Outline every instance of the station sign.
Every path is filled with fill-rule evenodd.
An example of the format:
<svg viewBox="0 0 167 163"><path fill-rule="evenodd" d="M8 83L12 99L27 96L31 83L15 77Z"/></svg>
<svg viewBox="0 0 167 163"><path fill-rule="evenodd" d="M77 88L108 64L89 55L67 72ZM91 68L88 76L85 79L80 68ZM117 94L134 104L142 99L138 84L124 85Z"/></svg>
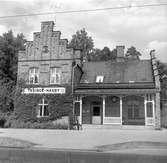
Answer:
<svg viewBox="0 0 167 163"><path fill-rule="evenodd" d="M65 94L65 88L63 87L36 87L34 88L23 88L22 93L23 94Z"/></svg>

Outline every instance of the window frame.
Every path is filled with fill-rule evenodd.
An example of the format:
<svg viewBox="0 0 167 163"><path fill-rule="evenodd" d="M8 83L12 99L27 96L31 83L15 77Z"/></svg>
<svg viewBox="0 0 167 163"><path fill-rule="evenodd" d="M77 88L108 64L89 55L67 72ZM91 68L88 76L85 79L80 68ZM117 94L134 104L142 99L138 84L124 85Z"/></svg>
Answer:
<svg viewBox="0 0 167 163"><path fill-rule="evenodd" d="M43 98L42 97L42 102L40 101L41 102L37 105L39 106L38 109L37 117L39 118L42 117L48 117L49 115L48 105L49 104L44 102L47 101ZM46 108L44 107L47 106L48 114L48 115L44 115L45 111ZM41 112L42 112L42 113L41 114Z"/></svg>
<svg viewBox="0 0 167 163"><path fill-rule="evenodd" d="M33 67L29 69L29 84L40 84L39 83L39 68L37 67ZM35 77L37 77L37 82L34 81L36 81ZM32 83L31 82L31 77L33 79L32 82ZM31 73L31 71L32 71L32 72Z"/></svg>
<svg viewBox="0 0 167 163"><path fill-rule="evenodd" d="M50 84L60 84L61 82L61 70L60 72L59 68L55 67L51 67L50 70ZM52 78L54 78L54 82L52 82ZM54 70L54 73L52 73L53 71L51 70Z"/></svg>
<svg viewBox="0 0 167 163"><path fill-rule="evenodd" d="M96 78L96 83L103 83L104 79L104 76L102 75L97 75Z"/></svg>

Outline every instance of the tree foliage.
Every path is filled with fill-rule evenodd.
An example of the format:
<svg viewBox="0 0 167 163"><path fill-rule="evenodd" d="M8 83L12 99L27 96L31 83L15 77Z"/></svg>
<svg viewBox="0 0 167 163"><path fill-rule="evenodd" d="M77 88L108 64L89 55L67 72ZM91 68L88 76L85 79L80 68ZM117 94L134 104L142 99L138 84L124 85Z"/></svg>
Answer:
<svg viewBox="0 0 167 163"><path fill-rule="evenodd" d="M102 50L97 48L96 49L92 49L94 50L90 53L89 60L92 61L100 61L115 60L116 58L117 53L116 49L113 49L112 51L107 47L105 46Z"/></svg>
<svg viewBox="0 0 167 163"><path fill-rule="evenodd" d="M139 58L141 55L141 53L139 51L138 52L134 46L130 46L132 47L128 48L126 53L125 56L130 59L139 59L137 60L141 59Z"/></svg>
<svg viewBox="0 0 167 163"><path fill-rule="evenodd" d="M23 50L25 41L23 34L18 34L16 37L14 36L12 31L7 31L9 32L5 33L1 36L0 37L0 90L1 88L0 95L0 110L6 111L13 110L13 97L12 93L14 88L16 84L17 76L17 70L18 52L19 50Z"/></svg>
<svg viewBox="0 0 167 163"><path fill-rule="evenodd" d="M77 31L76 34L72 35L72 38L69 44L69 47L71 47L75 49L81 49L82 51L82 57L86 57L88 60L88 57L91 51L93 50L94 44L93 40L91 36L88 36L88 34L84 28L82 29Z"/></svg>
<svg viewBox="0 0 167 163"><path fill-rule="evenodd" d="M167 100L167 64L166 64L162 62L158 61L157 64L160 77L161 87L161 99L163 100Z"/></svg>

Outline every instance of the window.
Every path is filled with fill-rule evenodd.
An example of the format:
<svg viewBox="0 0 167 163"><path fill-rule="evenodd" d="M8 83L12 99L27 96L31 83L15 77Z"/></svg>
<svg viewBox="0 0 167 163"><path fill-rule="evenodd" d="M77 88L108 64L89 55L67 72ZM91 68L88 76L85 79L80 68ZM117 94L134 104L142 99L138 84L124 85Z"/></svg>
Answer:
<svg viewBox="0 0 167 163"><path fill-rule="evenodd" d="M49 116L48 105L47 101L43 98L38 105L39 105L39 108L37 117L42 117Z"/></svg>
<svg viewBox="0 0 167 163"><path fill-rule="evenodd" d="M60 73L61 74L59 69L57 68L51 68L50 73L50 84L60 84L61 77Z"/></svg>
<svg viewBox="0 0 167 163"><path fill-rule="evenodd" d="M97 76L96 79L96 83L102 83L104 78L104 76Z"/></svg>
<svg viewBox="0 0 167 163"><path fill-rule="evenodd" d="M37 68L30 68L29 73L29 84L38 84L39 82L39 69Z"/></svg>
<svg viewBox="0 0 167 163"><path fill-rule="evenodd" d="M43 46L42 50L43 52L44 53L48 53L49 52L48 47L49 46Z"/></svg>
<svg viewBox="0 0 167 163"><path fill-rule="evenodd" d="M152 102L147 102L147 117L153 117L153 106Z"/></svg>
<svg viewBox="0 0 167 163"><path fill-rule="evenodd" d="M128 119L138 119L139 117L139 109L137 105L129 105L128 112Z"/></svg>
<svg viewBox="0 0 167 163"><path fill-rule="evenodd" d="M100 116L100 106L93 106L93 116Z"/></svg>
<svg viewBox="0 0 167 163"><path fill-rule="evenodd" d="M129 81L129 83L135 83L135 81Z"/></svg>

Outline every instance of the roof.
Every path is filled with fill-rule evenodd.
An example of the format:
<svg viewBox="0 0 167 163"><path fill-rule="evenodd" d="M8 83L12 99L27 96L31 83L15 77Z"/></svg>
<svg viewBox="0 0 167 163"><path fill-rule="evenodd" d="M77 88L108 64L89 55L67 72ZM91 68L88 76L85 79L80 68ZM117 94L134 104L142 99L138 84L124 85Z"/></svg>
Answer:
<svg viewBox="0 0 167 163"><path fill-rule="evenodd" d="M80 81L80 83L96 83L96 77L99 75L104 76L103 83L115 83L119 84L124 83L133 83L131 82L137 83L148 83L152 82L153 83L152 69L150 60L126 60L123 62L115 62L111 61L97 62L85 62L83 65L83 72L84 72Z"/></svg>
<svg viewBox="0 0 167 163"><path fill-rule="evenodd" d="M108 89L102 88L104 89L77 89L75 90L75 94L80 94L87 95L92 94L90 95L94 94L92 95L103 94L114 94L112 95L116 94L114 95L119 94L129 94L127 95L139 94L154 93L158 92L158 90L154 88L155 89L151 88L153 89L121 89L123 88L119 89Z"/></svg>

